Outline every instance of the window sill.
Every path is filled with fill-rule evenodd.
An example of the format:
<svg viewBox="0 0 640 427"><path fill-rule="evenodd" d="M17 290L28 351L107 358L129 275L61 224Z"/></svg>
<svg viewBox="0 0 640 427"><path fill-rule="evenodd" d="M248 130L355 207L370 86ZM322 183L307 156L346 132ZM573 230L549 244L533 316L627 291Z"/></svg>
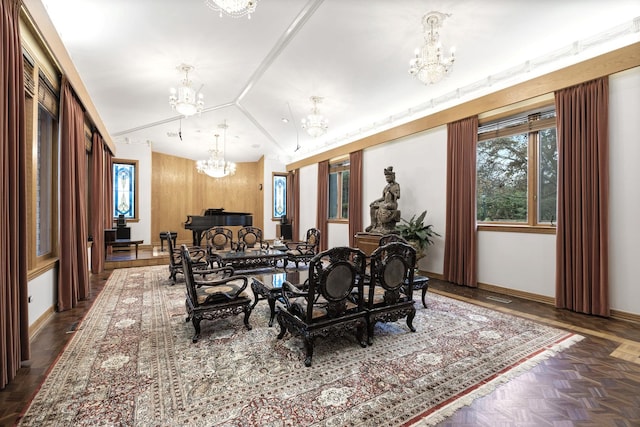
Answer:
<svg viewBox="0 0 640 427"><path fill-rule="evenodd" d="M348 219L328 219L328 223L348 224Z"/></svg>
<svg viewBox="0 0 640 427"><path fill-rule="evenodd" d="M41 261L39 261L37 265L32 269L27 272L27 280L29 281L57 267L58 261L58 257L52 257Z"/></svg>
<svg viewBox="0 0 640 427"><path fill-rule="evenodd" d="M478 224L477 227L478 231L505 232L525 233L536 234L556 234L556 226L542 225L536 226L522 225L500 224Z"/></svg>

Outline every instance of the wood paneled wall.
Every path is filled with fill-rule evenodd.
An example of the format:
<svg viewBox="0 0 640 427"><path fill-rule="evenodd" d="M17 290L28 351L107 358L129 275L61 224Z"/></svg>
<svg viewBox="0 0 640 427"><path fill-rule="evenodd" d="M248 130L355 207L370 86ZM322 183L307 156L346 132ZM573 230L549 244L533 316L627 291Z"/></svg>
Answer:
<svg viewBox="0 0 640 427"><path fill-rule="evenodd" d="M253 213L253 226L263 228L263 192L258 188L263 179L262 162L248 163L238 163L235 175L217 179L197 173L194 160L152 152L151 240L154 245L160 245L159 232L164 231L178 231L177 243L192 243L192 234L190 230L185 230L184 225L188 215L201 215L203 210L209 208L223 208L227 211Z"/></svg>

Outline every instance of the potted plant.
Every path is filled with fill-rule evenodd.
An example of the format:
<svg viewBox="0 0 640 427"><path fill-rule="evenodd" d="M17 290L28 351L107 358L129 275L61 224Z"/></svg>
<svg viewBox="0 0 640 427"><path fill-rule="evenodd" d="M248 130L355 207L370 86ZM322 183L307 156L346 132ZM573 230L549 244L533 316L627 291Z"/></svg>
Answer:
<svg viewBox="0 0 640 427"><path fill-rule="evenodd" d="M401 237L408 241L416 250L418 259L424 257L427 247L433 243L433 237L441 235L433 230L433 224L425 225L424 221L427 211L425 210L419 216L414 215L408 221L402 217L400 223L396 225L396 229Z"/></svg>

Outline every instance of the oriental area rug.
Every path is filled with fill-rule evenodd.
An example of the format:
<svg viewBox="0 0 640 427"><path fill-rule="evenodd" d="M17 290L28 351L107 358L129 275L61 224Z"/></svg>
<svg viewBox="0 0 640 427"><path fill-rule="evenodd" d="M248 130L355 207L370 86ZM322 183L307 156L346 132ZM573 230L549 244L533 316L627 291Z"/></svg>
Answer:
<svg viewBox="0 0 640 427"><path fill-rule="evenodd" d="M241 315L202 323L202 336L198 343L192 344L193 325L185 322L184 283L171 286L167 266L115 270L19 422L20 426L381 426L428 426L441 421L457 409L582 338L578 335L428 292L428 309L416 301L415 334L409 331L404 321L376 325L374 344L362 349L352 335L317 339L311 368L303 366L304 348L302 340L287 333L283 340L276 339L280 326L268 327L269 308L267 302L260 301L250 316L251 331L245 329Z"/></svg>

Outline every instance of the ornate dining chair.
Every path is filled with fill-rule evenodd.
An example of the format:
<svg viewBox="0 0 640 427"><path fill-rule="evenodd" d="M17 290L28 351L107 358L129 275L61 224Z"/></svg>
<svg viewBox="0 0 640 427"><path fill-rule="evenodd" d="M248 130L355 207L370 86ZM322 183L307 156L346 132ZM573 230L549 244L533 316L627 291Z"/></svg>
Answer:
<svg viewBox="0 0 640 427"><path fill-rule="evenodd" d="M201 275L201 271L194 271L192 261L187 247L183 244L181 254L186 287L186 297L187 323L190 319L196 331L191 342L196 343L200 337L201 329L200 324L203 319L212 320L244 313L244 324L247 329L252 330L249 321L251 310L251 297L246 290L248 283L248 276L234 275L233 267L228 266L208 270L205 280L195 280L194 273Z"/></svg>
<svg viewBox="0 0 640 427"><path fill-rule="evenodd" d="M287 258L285 262L285 269L289 261L295 263L296 270L300 262L307 263L318 253L320 241L320 231L316 228L309 228L306 233L305 241L297 242L284 242L287 248L286 255L287 253Z"/></svg>
<svg viewBox="0 0 640 427"><path fill-rule="evenodd" d="M414 271L416 260L416 250L407 243L397 242L392 242L378 248L370 255L370 275L365 284L364 296L368 323L368 345L373 343L374 328L376 322L385 322L396 321L406 316L406 324L412 332L416 330L412 324L416 311L413 299L413 289Z"/></svg>
<svg viewBox="0 0 640 427"><path fill-rule="evenodd" d="M181 248L175 248L172 239L167 239L169 258L169 263L170 279L172 279L172 286L176 283L177 274L183 274L183 270ZM200 270L207 269L209 265L206 255L205 249L197 246L188 246L188 247L194 270Z"/></svg>
<svg viewBox="0 0 640 427"><path fill-rule="evenodd" d="M357 339L362 347L366 347L365 331L367 323L363 295L363 279L366 256L360 249L345 247L335 247L322 252L311 259L309 269L309 276L305 286L295 285L286 281L282 284L282 306L276 317L281 328L277 339L282 339L288 331L303 338L306 350L304 363L307 367L311 365L315 339L320 336L341 335L344 331L355 328Z"/></svg>
<svg viewBox="0 0 640 427"><path fill-rule="evenodd" d="M256 248L256 244L258 249L269 249L269 243L263 240L263 233L262 229L256 227L250 226L245 226L238 230L238 250L241 250L247 248L251 249Z"/></svg>

